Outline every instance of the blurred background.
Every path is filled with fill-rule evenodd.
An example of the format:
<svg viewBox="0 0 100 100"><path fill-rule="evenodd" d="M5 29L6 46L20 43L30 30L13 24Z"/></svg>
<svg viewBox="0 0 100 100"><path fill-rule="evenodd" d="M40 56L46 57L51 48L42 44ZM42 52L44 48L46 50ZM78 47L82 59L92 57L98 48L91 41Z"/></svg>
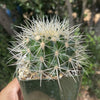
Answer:
<svg viewBox="0 0 100 100"><path fill-rule="evenodd" d="M100 100L100 0L0 0L0 90L4 88L8 83L8 82L12 80L15 69L15 66L10 66L8 65L14 62L12 60L9 64L8 61L8 60L11 56L7 48L11 45L10 42L14 40L14 30L21 31L17 29L15 29L14 25L20 25L21 23L24 24L24 20L27 18L33 19L32 18L32 17L36 18L36 16L42 16L46 15L50 17L57 15L61 18L61 20L65 18L69 18L70 26L76 25L77 24L82 23L80 31L86 36L85 41L86 41L85 44L88 45L88 49L91 53L89 54L90 58L90 62L89 67L86 68L87 73L84 73L83 79L78 98L78 100Z"/></svg>

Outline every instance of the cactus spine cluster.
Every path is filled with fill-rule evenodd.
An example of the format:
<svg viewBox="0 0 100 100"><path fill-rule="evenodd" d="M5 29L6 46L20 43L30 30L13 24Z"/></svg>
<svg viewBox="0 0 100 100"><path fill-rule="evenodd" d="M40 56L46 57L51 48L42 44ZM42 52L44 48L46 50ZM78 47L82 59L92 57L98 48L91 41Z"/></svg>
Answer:
<svg viewBox="0 0 100 100"><path fill-rule="evenodd" d="M22 29L22 32L18 33L16 33L16 41L12 43L12 47L10 48L10 52L13 56L12 58L16 59L16 61L15 65L17 65L16 72L20 80L41 79L39 80L46 79L58 79L62 77L63 76L70 76L74 78L74 77L71 71L72 70L74 71L77 76L79 68L85 68L83 67L87 65L87 59L88 57L86 53L86 46L84 46L82 45L83 41L82 35L77 31L79 29L79 25L76 25L70 28L68 20L66 20L60 21L59 18L55 17L50 20L48 18L44 17L43 19L37 18L37 20L34 19L30 21L31 20L27 20L26 22L26 26L17 26Z"/></svg>

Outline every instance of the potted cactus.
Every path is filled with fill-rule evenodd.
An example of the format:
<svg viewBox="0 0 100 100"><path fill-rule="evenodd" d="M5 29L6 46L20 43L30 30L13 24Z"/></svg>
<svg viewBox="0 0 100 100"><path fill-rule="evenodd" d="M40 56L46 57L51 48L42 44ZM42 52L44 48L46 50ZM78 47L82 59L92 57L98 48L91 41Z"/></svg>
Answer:
<svg viewBox="0 0 100 100"><path fill-rule="evenodd" d="M86 53L86 46L82 45L83 41L82 34L81 36L77 30L79 29L79 25L74 26L70 28L68 20L66 20L60 21L59 18L55 17L50 20L46 17L43 17L43 19L37 18L38 19L28 20L26 22L26 26L17 26L23 30L21 32L16 34L16 41L11 44L13 44L11 48L10 47L10 51L16 61L15 65L17 66L16 69L16 76L18 79L21 86L21 89L23 93L24 99L25 100L36 100L76 100L79 88L81 81L82 74L84 67L88 65L87 59L88 57Z"/></svg>

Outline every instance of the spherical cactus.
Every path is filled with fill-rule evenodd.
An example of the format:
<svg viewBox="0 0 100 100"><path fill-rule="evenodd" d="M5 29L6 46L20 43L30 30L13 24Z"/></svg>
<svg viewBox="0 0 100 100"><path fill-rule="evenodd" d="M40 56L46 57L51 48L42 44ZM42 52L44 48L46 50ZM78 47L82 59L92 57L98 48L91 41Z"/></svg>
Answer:
<svg viewBox="0 0 100 100"><path fill-rule="evenodd" d="M15 64L16 66L17 64L16 72L20 80L28 80L41 79L39 80L46 79L57 79L59 83L59 79L64 76L66 77L71 76L74 80L74 76L71 70L73 70L76 76L77 74L78 76L78 71L81 67L83 70L85 65L86 66L88 62L87 61L88 55L87 57L86 50L86 45L85 47L82 43L84 42L82 36L77 30L78 30L80 25L76 25L70 28L68 20L66 20L60 21L59 18L55 17L50 20L46 17L43 17L43 19L37 18L37 20L33 19L32 21L28 20L26 22L26 26L17 26L22 29L22 32L16 34L16 40L13 44L12 48L10 48L10 51L13 56L13 58L17 60Z"/></svg>

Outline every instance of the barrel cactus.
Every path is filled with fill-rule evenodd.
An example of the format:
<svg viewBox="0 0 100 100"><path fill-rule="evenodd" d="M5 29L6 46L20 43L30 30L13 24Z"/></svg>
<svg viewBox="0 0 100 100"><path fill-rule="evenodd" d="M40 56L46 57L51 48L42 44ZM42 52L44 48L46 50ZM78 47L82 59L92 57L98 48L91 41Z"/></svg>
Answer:
<svg viewBox="0 0 100 100"><path fill-rule="evenodd" d="M53 79L57 79L59 84L60 84L59 79L63 77L63 76L67 77L69 76L73 78L74 79L75 74L77 77L79 73L79 69L84 69L84 66L87 66L88 63L87 60L88 57L86 53L86 46L83 45L84 40L82 35L78 32L79 28L80 25L76 25L72 27L69 27L69 23L68 20L64 19L63 21L60 21L60 19L56 17L53 18L49 20L47 17L43 17L42 19L40 18L35 19L31 20L27 20L25 21L26 25L18 26L17 27L21 28L22 31L20 33L16 32L16 41L13 41L12 43L12 47L10 48L10 52L13 56L12 55L12 59L16 59L16 63L13 64L17 66L16 70L17 76L19 79L20 80L35 80L40 79L40 83L41 83L43 79L49 79L49 80Z"/></svg>

